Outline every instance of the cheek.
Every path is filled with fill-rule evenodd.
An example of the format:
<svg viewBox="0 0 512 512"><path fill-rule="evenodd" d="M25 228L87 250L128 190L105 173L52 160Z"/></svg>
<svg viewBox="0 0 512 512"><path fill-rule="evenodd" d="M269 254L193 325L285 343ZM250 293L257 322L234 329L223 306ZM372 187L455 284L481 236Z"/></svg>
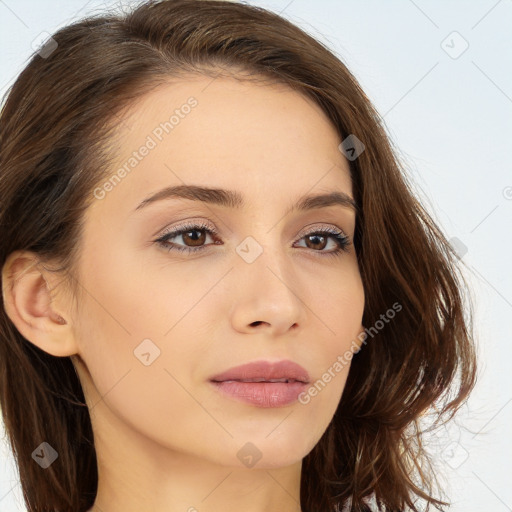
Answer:
<svg viewBox="0 0 512 512"><path fill-rule="evenodd" d="M108 338L110 346L118 342L117 348L132 352L144 339L151 339L158 345L201 296L200 291L204 294L204 286L198 278L191 279L183 269L177 266L171 269L161 265L155 269L155 263L146 262L144 258L138 257L135 250L117 250L113 247L108 251L98 251L90 255L82 270L82 280L87 291L87 307L83 312L85 327L102 337Z"/></svg>
<svg viewBox="0 0 512 512"><path fill-rule="evenodd" d="M334 413L343 392L354 353L362 344L358 337L362 330L362 318L364 310L365 295L359 272L352 271L339 274L330 280L326 280L327 284L322 289L318 288L314 295L309 297L313 310L317 316L313 323L318 326L318 349L310 356L316 359L318 368L322 371L316 376L316 380L303 398L302 403L309 403L313 408L317 409L316 413L330 415Z"/></svg>
<svg viewBox="0 0 512 512"><path fill-rule="evenodd" d="M317 315L317 320L322 326L322 331L327 342L326 352L345 350L346 344L350 345L360 332L365 302L365 293L361 277L358 269L355 265L324 277L323 286L318 286L313 295L309 297L313 310Z"/></svg>
<svg viewBox="0 0 512 512"><path fill-rule="evenodd" d="M161 333L173 325L167 318L160 318L160 325L155 325L159 316L157 308L140 294L131 294L124 289L124 293L112 294L112 307L110 311L93 299L86 300L81 309L82 314L77 334L81 349L80 355L86 364L88 373L81 378L89 405L99 418L101 429L110 433L109 427L105 427L105 420L118 428L128 425L150 437L165 439L179 435L180 428L175 419L180 416L187 424L186 416L194 417L196 404L186 390L190 388L188 375L191 361L197 360L197 356L180 353L180 347L173 343L171 332L166 338ZM182 429L181 435L186 439L187 431ZM130 314L120 315L124 309ZM98 296L102 292L97 288ZM174 304L168 304L170 310ZM124 319L124 325L119 324Z"/></svg>
<svg viewBox="0 0 512 512"><path fill-rule="evenodd" d="M111 251L95 252L82 268L82 282L87 292L79 310L80 316L76 332L80 347L80 353L87 366L94 384L92 392L102 397L108 394L108 401L122 414L126 413L134 421L144 421L150 419L167 404L170 411L176 407L190 407L190 397L183 396L183 388L178 385L190 379L191 361L199 361L202 340L212 340L206 333L202 336L200 316L204 314L204 307L212 308L211 299L201 302L201 298L214 283L193 272L185 272L179 266L161 265L156 269L120 252L113 247Z"/></svg>

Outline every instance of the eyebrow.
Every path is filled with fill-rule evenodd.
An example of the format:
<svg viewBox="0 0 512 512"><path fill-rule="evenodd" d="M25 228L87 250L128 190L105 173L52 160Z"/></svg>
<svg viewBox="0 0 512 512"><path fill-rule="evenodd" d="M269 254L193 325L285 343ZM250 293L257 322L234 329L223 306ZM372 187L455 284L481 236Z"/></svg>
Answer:
<svg viewBox="0 0 512 512"><path fill-rule="evenodd" d="M242 209L246 205L242 195L237 191L193 185L179 185L164 188L143 200L137 207L135 211L139 210L149 205L158 201L176 198L182 198L216 205L228 208L237 209ZM304 211L337 205L354 210L357 213L359 209L357 204L352 197L342 191L330 191L332 192L313 195L301 196L288 210L285 214L286 215L295 211Z"/></svg>

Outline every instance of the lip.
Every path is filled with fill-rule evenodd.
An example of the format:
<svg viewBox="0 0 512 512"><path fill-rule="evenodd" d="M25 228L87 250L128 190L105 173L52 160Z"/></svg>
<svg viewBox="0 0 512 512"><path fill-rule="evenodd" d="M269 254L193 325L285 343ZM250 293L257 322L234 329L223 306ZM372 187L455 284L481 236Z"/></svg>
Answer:
<svg viewBox="0 0 512 512"><path fill-rule="evenodd" d="M268 408L285 406L295 402L300 394L307 389L310 379L308 372L301 366L289 360L284 360L277 362L257 361L232 368L209 379L215 388L230 398L260 407ZM268 382L277 379L288 380L288 382ZM258 382L246 382L255 379L261 380Z"/></svg>
<svg viewBox="0 0 512 512"><path fill-rule="evenodd" d="M263 360L261 361L256 361L228 369L228 370L220 374L211 377L210 380L219 382L226 381L237 381L255 379L264 379L265 381L279 379L285 379L297 381L304 383L310 383L310 377L306 369L291 360L284 360L273 362Z"/></svg>

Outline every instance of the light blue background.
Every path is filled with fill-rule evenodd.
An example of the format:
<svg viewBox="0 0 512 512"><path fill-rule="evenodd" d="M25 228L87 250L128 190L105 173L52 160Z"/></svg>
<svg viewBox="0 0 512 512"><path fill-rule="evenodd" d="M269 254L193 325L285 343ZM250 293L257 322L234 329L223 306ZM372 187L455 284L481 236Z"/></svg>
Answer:
<svg viewBox="0 0 512 512"><path fill-rule="evenodd" d="M512 134L512 0L456 1L396 0L392 1L276 0L267 2L253 1L248 3L270 8L295 22L333 49L347 64L379 111L422 200L449 238L458 237L468 249L463 258L475 276L467 276L474 288L476 330L481 361L478 385L457 426L431 440L430 445L437 452L438 474L454 504L450 510L457 512L512 512L512 487L510 483L512 451L510 428L512 417L512 274L510 270L512 222L512 170L510 153ZM43 31L52 32L74 20L107 7L134 5L129 2L0 0L0 36L1 48L0 93L4 92L24 66L32 51L31 43ZM0 447L0 511L5 512L25 511L11 455L5 441ZM450 57L443 47L457 55L466 43L453 35L440 45L455 30L470 46L457 58Z"/></svg>

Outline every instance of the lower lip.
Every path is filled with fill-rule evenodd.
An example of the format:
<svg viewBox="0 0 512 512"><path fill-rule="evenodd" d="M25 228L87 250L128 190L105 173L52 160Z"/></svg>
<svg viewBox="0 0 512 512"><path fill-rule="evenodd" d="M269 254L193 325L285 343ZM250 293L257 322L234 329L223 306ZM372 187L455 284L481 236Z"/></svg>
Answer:
<svg viewBox="0 0 512 512"><path fill-rule="evenodd" d="M307 389L308 384L296 381L288 383L254 382L227 381L219 382L211 381L214 386L223 393L238 400L260 407L269 408L285 406L295 402L300 394Z"/></svg>

